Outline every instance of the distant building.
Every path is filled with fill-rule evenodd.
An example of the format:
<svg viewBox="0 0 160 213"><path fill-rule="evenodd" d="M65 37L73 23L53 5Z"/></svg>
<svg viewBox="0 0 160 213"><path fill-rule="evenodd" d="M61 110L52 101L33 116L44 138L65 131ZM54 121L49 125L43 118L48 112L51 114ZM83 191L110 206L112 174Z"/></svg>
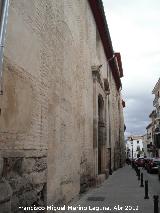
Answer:
<svg viewBox="0 0 160 213"><path fill-rule="evenodd" d="M144 155L143 137L144 136L129 136L126 143L126 152L127 156L125 157L130 158L132 158L132 147L133 149L133 158L143 157Z"/></svg>
<svg viewBox="0 0 160 213"><path fill-rule="evenodd" d="M156 154L156 148L154 144L154 134L153 136L154 128L154 124L156 116L156 113L154 109L149 116L151 120L151 122L146 128L147 132L148 133L144 135L143 140L144 146L144 150L146 154L147 157L154 157Z"/></svg>
<svg viewBox="0 0 160 213"><path fill-rule="evenodd" d="M148 134L146 134L141 137L143 137L142 141L143 139L142 143L143 142L144 156L147 157L153 157L153 153L152 148L153 150L153 145L151 135L147 133Z"/></svg>
<svg viewBox="0 0 160 213"><path fill-rule="evenodd" d="M153 103L153 105L156 109L155 112L154 127L153 132L153 136L154 144L156 148L156 156L160 156L160 77L154 88L152 92L155 96Z"/></svg>
<svg viewBox="0 0 160 213"><path fill-rule="evenodd" d="M153 103L153 106L156 108L150 113L149 118L151 119L151 123L146 127L147 132L147 136L148 137L144 138L144 143L147 144L147 150L145 150L151 158L152 157L156 157L160 156L160 77L154 88L152 92L155 96Z"/></svg>

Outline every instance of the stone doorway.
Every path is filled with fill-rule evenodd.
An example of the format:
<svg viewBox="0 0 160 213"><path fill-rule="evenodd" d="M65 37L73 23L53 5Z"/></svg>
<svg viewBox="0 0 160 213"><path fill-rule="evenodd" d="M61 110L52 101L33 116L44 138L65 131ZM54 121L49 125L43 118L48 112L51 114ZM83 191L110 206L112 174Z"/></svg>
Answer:
<svg viewBox="0 0 160 213"><path fill-rule="evenodd" d="M104 104L103 98L100 94L98 97L98 174L102 174L102 170L103 170L102 166L103 162L103 147L104 131Z"/></svg>

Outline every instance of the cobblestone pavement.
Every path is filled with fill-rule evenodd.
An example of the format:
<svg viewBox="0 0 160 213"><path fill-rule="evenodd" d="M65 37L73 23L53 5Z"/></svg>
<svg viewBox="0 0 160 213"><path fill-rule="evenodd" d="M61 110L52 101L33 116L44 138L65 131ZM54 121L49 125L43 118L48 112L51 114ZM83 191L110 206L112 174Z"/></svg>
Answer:
<svg viewBox="0 0 160 213"><path fill-rule="evenodd" d="M134 213L154 213L153 202L153 193L149 194L149 199L144 200L144 187L140 187L140 182L137 177L135 172L130 166L126 165L126 166L114 172L101 186L90 191L81 197L78 201L70 203L69 206L65 206L65 210L57 212L66 212L70 213L77 212L81 213L85 212L87 213L96 212L105 213L103 212L114 213L112 212L123 213L127 212Z"/></svg>

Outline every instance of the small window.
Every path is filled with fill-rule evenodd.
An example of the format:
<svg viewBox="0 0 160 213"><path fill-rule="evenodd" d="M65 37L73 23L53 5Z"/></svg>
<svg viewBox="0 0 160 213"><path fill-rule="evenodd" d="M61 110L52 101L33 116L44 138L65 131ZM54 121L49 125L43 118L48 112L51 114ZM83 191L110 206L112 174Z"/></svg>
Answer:
<svg viewBox="0 0 160 213"><path fill-rule="evenodd" d="M137 146L137 151L136 149L137 152L141 151L140 146Z"/></svg>
<svg viewBox="0 0 160 213"><path fill-rule="evenodd" d="M139 144L139 141L137 141L137 144Z"/></svg>

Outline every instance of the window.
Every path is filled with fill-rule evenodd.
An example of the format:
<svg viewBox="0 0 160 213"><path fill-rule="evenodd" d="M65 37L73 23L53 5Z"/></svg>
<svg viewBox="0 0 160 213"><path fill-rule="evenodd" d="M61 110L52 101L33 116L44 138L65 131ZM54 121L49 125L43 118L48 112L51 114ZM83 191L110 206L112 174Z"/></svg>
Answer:
<svg viewBox="0 0 160 213"><path fill-rule="evenodd" d="M100 63L101 55L101 40L98 29L96 27L96 45L97 57Z"/></svg>
<svg viewBox="0 0 160 213"><path fill-rule="evenodd" d="M141 151L140 146L137 146L136 152L137 150L137 152Z"/></svg>
<svg viewBox="0 0 160 213"><path fill-rule="evenodd" d="M137 144L139 144L139 141L137 141Z"/></svg>

